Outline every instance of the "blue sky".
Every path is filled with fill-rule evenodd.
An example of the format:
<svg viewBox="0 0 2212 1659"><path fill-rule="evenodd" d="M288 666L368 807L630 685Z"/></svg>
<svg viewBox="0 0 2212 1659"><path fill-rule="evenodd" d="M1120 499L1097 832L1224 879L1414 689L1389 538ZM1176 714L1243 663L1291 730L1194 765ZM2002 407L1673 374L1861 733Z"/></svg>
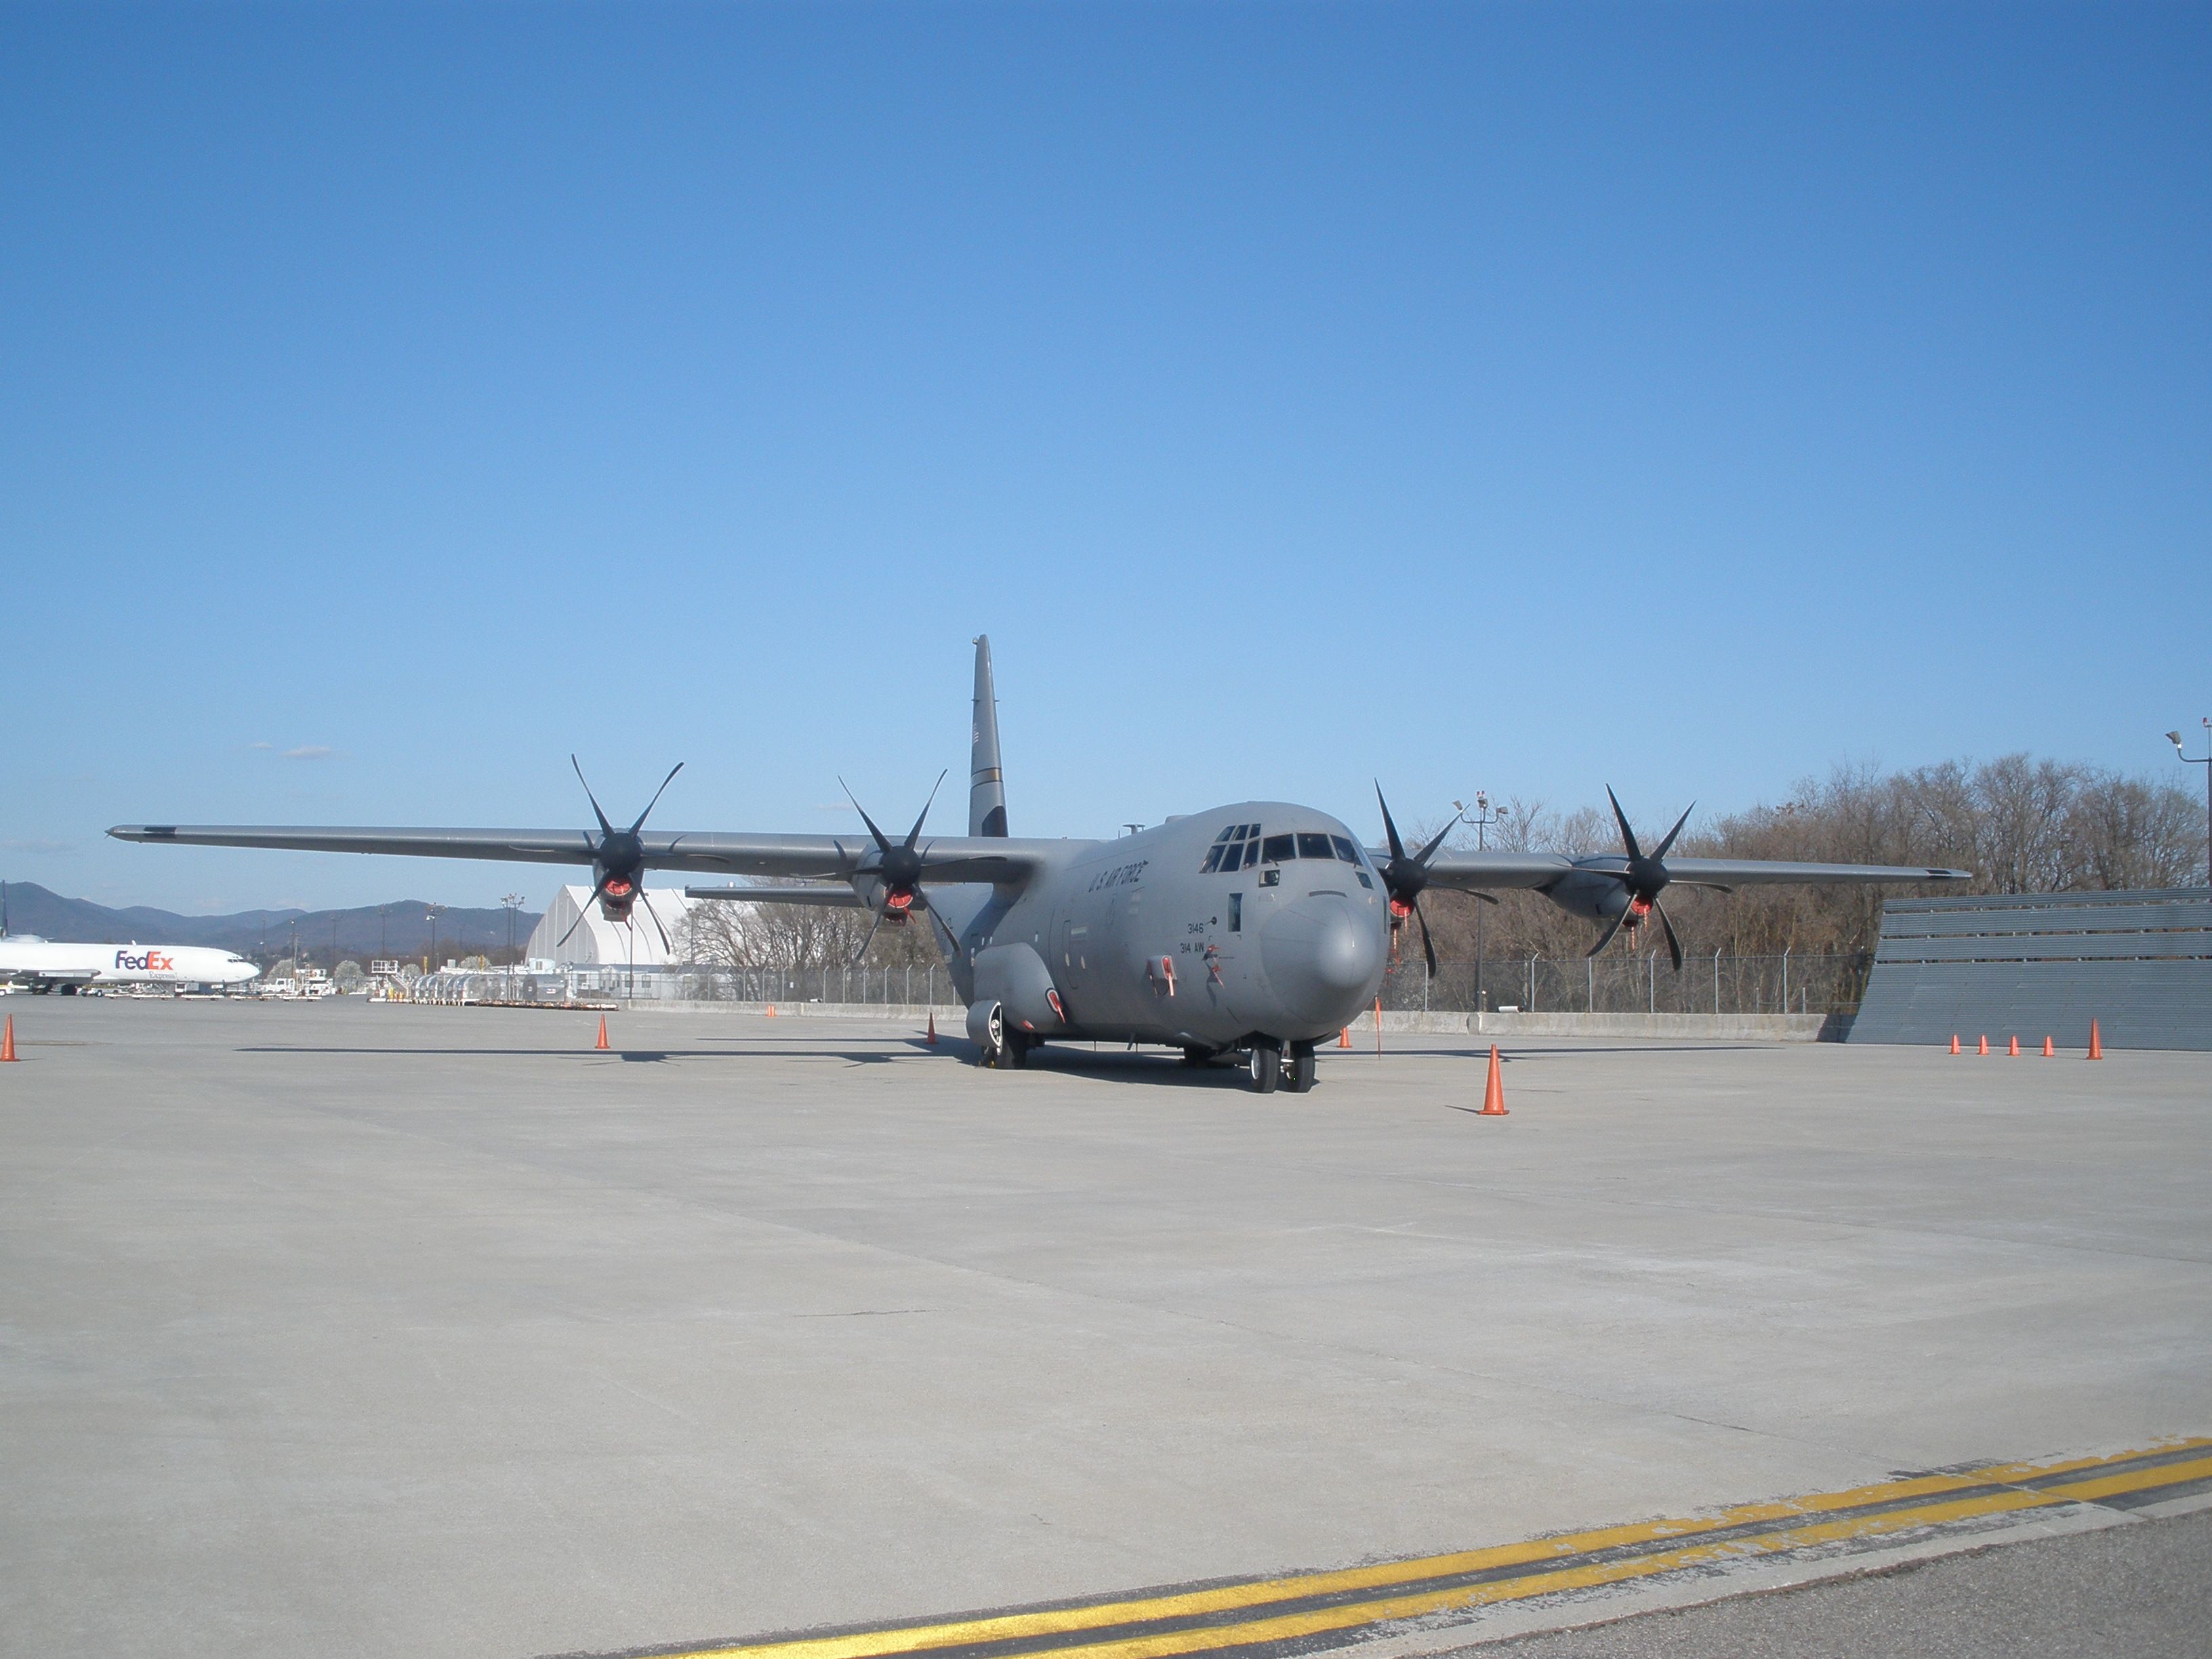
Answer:
<svg viewBox="0 0 2212 1659"><path fill-rule="evenodd" d="M1081 836L1252 795L1306 799L1374 832L1370 777L1413 819L1479 787L1580 806L1613 784L1641 818L1749 805L1844 759L1896 766L2019 749L2184 778L2157 733L2212 709L2212 13L2203 8L1250 6L0 8L0 531L10 674L0 873L103 900L195 910L420 896L488 903L518 872L501 867L121 847L100 833L120 820L581 824L571 749L615 812L684 759L661 827L838 830L841 771L880 818L909 819L939 769L964 764L969 637L994 636L1015 830ZM562 877L523 871L533 904Z"/></svg>

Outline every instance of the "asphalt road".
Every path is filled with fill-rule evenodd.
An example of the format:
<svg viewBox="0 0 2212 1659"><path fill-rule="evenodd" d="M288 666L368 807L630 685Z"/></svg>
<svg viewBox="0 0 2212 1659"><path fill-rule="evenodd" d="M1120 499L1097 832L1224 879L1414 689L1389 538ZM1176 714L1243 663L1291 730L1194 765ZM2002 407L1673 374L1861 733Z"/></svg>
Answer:
<svg viewBox="0 0 2212 1659"><path fill-rule="evenodd" d="M1926 1561L1869 1576L1829 1579L1798 1588L1636 1616L1601 1626L1523 1637L1454 1651L1492 1659L2196 1659L2212 1651L2212 1513L2200 1512L2055 1539L2033 1540Z"/></svg>

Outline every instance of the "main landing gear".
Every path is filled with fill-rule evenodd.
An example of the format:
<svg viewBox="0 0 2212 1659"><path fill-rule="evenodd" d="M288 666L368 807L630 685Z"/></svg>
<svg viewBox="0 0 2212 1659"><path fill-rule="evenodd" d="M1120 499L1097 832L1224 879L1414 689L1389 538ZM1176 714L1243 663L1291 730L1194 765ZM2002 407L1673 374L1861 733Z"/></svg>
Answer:
<svg viewBox="0 0 2212 1659"><path fill-rule="evenodd" d="M994 1005L980 1044L979 1062L986 1067L995 1069L1025 1069L1030 1051L1040 1044L1038 1039L1027 1033L1008 1028L1002 1008Z"/></svg>

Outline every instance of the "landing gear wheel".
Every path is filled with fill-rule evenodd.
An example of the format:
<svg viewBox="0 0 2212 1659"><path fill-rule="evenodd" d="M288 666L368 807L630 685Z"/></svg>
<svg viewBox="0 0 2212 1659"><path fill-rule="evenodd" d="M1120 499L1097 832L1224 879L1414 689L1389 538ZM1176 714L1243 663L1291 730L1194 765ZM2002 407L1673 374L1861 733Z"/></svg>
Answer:
<svg viewBox="0 0 2212 1659"><path fill-rule="evenodd" d="M1193 1068L1203 1067L1211 1062L1214 1054L1213 1050L1197 1045L1184 1045L1180 1063L1185 1067Z"/></svg>
<svg viewBox="0 0 2212 1659"><path fill-rule="evenodd" d="M1280 1079L1281 1065L1280 1050L1270 1045L1255 1043L1249 1053L1249 1073L1253 1091L1262 1095L1273 1094L1277 1088Z"/></svg>
<svg viewBox="0 0 2212 1659"><path fill-rule="evenodd" d="M987 1068L1000 1068L1006 1065L1007 1034L1005 1029L1003 1010L994 1006L991 1012L979 1050L979 1064Z"/></svg>
<svg viewBox="0 0 2212 1659"><path fill-rule="evenodd" d="M1030 1053L1036 1045L1033 1040L1018 1032L1010 1032L1006 1035L1005 1043L998 1063L1002 1069L1024 1069L1029 1062Z"/></svg>
<svg viewBox="0 0 2212 1659"><path fill-rule="evenodd" d="M1292 1092L1302 1093L1308 1091L1314 1086L1316 1073L1316 1058L1315 1050L1310 1046L1299 1046L1291 1050L1284 1079L1284 1086Z"/></svg>

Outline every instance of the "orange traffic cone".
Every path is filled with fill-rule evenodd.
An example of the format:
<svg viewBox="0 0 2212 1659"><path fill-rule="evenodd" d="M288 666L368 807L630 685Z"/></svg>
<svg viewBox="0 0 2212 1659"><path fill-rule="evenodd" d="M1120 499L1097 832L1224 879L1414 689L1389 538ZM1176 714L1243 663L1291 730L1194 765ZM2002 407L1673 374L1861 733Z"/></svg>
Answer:
<svg viewBox="0 0 2212 1659"><path fill-rule="evenodd" d="M5 1017L4 1028L0 1028L0 1062L17 1062L13 1026L12 1012Z"/></svg>
<svg viewBox="0 0 2212 1659"><path fill-rule="evenodd" d="M1984 1057L1989 1055L1990 1052L1988 1037L1985 1034L1979 1037L1977 1054Z"/></svg>
<svg viewBox="0 0 2212 1659"><path fill-rule="evenodd" d="M1955 1033L1951 1036L1949 1045L1949 1053L1953 1055L1959 1055L1961 1052L1961 1045L1960 1036Z"/></svg>
<svg viewBox="0 0 2212 1659"><path fill-rule="evenodd" d="M777 1017L777 1011L775 1005L770 1004L766 1006L765 1015L769 1018Z"/></svg>
<svg viewBox="0 0 2212 1659"><path fill-rule="evenodd" d="M1499 1051L1493 1044L1491 1048L1484 1103L1477 1115L1509 1115L1504 1103Z"/></svg>
<svg viewBox="0 0 2212 1659"><path fill-rule="evenodd" d="M2052 1037L2047 1034L2044 1040L2042 1049L2042 1056L2047 1058L2055 1057L2055 1048Z"/></svg>
<svg viewBox="0 0 2212 1659"><path fill-rule="evenodd" d="M935 1046L938 1042L938 1034L934 1025L933 1010L929 1013L926 1041L929 1045Z"/></svg>
<svg viewBox="0 0 2212 1659"><path fill-rule="evenodd" d="M1348 1028L1340 1029L1339 1048L1348 1048L1352 1047Z"/></svg>
<svg viewBox="0 0 2212 1659"><path fill-rule="evenodd" d="M2008 1053L2009 1057L2020 1057L2021 1052L2018 1037L2015 1033L2009 1038Z"/></svg>
<svg viewBox="0 0 2212 1659"><path fill-rule="evenodd" d="M603 1014L599 1022L595 1048L598 1050L608 1050L611 1047L609 1041L605 1019Z"/></svg>
<svg viewBox="0 0 2212 1659"><path fill-rule="evenodd" d="M2087 1058L2091 1060L2101 1060L2103 1056L2099 1024L2093 1017Z"/></svg>

